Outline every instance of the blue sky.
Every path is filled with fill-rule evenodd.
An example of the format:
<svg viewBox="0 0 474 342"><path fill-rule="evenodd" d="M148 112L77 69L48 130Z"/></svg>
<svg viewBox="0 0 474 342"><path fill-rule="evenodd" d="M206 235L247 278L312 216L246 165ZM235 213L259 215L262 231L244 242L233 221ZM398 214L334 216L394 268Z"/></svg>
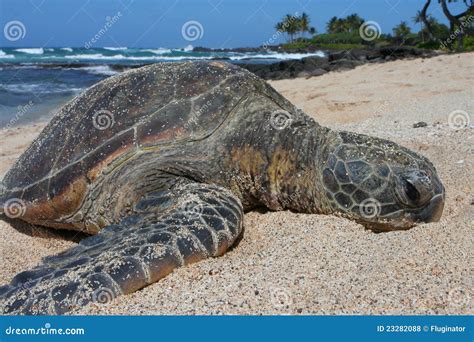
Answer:
<svg viewBox="0 0 474 342"><path fill-rule="evenodd" d="M21 22L25 28L24 37L15 41L7 40L4 33L0 37L0 47L81 47L99 32L109 19L120 12L121 16L93 45L93 47L117 47L121 46L134 47L183 47L188 45L226 48L263 45L275 32L274 25L284 15L305 12L309 14L313 25L320 32L324 31L326 22L333 16L345 16L355 12L367 20L373 20L379 23L383 33L390 33L392 28L402 20L407 21L413 27L412 18L418 10L422 8L424 0L0 0L0 24L3 32L8 23L15 21ZM197 40L189 41L182 37L182 26L189 21L198 21L203 29ZM431 13L441 21L446 22L436 0L432 3ZM456 14L463 7L462 3L450 6Z"/></svg>

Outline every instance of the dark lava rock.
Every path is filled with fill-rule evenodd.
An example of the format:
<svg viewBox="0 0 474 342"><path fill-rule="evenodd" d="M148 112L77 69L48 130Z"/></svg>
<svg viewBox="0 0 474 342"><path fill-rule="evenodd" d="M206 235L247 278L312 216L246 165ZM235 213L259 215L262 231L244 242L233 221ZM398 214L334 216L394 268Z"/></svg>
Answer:
<svg viewBox="0 0 474 342"><path fill-rule="evenodd" d="M254 73L261 78L274 80L301 77L308 77L319 76L330 71L338 71L349 70L366 63L380 62L380 63L393 60L407 58L431 57L437 55L435 51L424 50L411 47L388 46L382 47L362 48L340 51L332 51L326 52L327 55L323 57L313 56L304 58L300 60L291 60L281 61L270 64L261 64L239 63L240 66ZM308 50L303 50L299 52L311 52ZM276 46L271 48L277 49Z"/></svg>
<svg viewBox="0 0 474 342"><path fill-rule="evenodd" d="M414 124L413 123L413 128L417 128L426 127L429 125L425 122L421 121L422 122L418 122Z"/></svg>

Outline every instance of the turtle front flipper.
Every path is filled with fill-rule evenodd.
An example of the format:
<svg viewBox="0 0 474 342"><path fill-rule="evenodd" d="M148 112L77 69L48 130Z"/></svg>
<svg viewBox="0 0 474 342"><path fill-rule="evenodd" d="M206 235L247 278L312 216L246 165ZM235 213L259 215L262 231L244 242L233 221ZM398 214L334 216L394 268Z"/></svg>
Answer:
<svg viewBox="0 0 474 342"><path fill-rule="evenodd" d="M194 183L176 185L169 190L149 194L135 205L134 214L123 219L120 223L106 227L98 235L84 239L78 245L55 256L45 258L42 264L31 270L17 274L9 285L0 287L0 307L3 314L61 314L78 308L92 302L101 303L107 302L119 295L128 294L155 282L169 274L175 268L201 260L208 257L222 255L234 242L241 232L242 226L243 210L239 199L228 190L218 186Z"/></svg>

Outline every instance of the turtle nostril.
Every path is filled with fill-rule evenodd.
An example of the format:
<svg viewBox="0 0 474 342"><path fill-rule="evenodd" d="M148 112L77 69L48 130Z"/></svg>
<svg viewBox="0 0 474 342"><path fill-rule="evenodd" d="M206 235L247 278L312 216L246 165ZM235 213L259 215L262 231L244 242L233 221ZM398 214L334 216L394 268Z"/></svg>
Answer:
<svg viewBox="0 0 474 342"><path fill-rule="evenodd" d="M409 182L410 181L405 180L405 191L407 196L410 201L414 203L418 203L420 200L420 193L414 185Z"/></svg>
<svg viewBox="0 0 474 342"><path fill-rule="evenodd" d="M398 185L396 188L396 194L399 201L404 205L412 208L419 207L424 205L430 201L434 194L433 187L431 183L430 179L427 175L422 172L418 171L411 172L401 175L398 179Z"/></svg>

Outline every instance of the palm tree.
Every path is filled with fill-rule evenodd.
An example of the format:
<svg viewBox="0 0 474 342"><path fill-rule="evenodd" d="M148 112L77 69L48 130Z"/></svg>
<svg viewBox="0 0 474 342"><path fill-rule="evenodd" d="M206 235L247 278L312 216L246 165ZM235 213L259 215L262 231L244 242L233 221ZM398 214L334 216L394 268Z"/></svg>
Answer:
<svg viewBox="0 0 474 342"><path fill-rule="evenodd" d="M395 37L405 39L410 33L411 35L411 30L407 23L404 21L402 21L399 25L393 28L393 32Z"/></svg>
<svg viewBox="0 0 474 342"><path fill-rule="evenodd" d="M294 36L300 29L299 18L294 16L290 14L287 14L282 20L282 21L277 23L275 27L277 31L286 33L289 35L290 41L290 42L294 40Z"/></svg>
<svg viewBox="0 0 474 342"><path fill-rule="evenodd" d="M335 33L358 32L360 26L364 23L364 19L355 13L350 15L345 18L332 17L327 24L326 28L328 33Z"/></svg>
<svg viewBox="0 0 474 342"><path fill-rule="evenodd" d="M340 18L339 17L335 23L335 32L333 33L343 33L347 31L347 24L345 20Z"/></svg>
<svg viewBox="0 0 474 342"><path fill-rule="evenodd" d="M464 4L468 7L464 11L458 14L453 14L448 7L446 0L439 0L440 5L443 12L450 24L450 29L452 34L461 27L464 28L464 22L466 18L474 13L474 0L463 0ZM464 30L460 30L458 33L457 31L455 35L457 38L458 43L457 45L457 49L462 51L464 49L463 42ZM448 0L449 3L458 2L458 0Z"/></svg>
<svg viewBox="0 0 474 342"><path fill-rule="evenodd" d="M474 14L474 0L462 0L462 1L466 7L461 13L455 14L452 13L448 6L448 3L452 3L461 2L460 0L438 0L443 13L449 22L451 34L459 27L463 25L463 18L467 17L470 15ZM425 3L423 7L421 12L423 20L428 32L430 40L434 40L433 29L427 19L426 15L428 8L432 2L432 0L425 0ZM456 35L458 42L458 48L462 50L463 48L463 31Z"/></svg>
<svg viewBox="0 0 474 342"><path fill-rule="evenodd" d="M353 32L358 32L358 31L360 27L364 22L364 21L359 15L354 13L346 17L344 21L345 21L346 31Z"/></svg>
<svg viewBox="0 0 474 342"><path fill-rule="evenodd" d="M301 17L298 18L299 25L299 29L301 33L301 35L304 35L305 32L309 32L310 30L309 24L310 20L309 16L304 11L301 16Z"/></svg>
<svg viewBox="0 0 474 342"><path fill-rule="evenodd" d="M338 24L338 20L340 20L335 16L328 21L328 22L326 26L326 31L329 33L336 33L337 28Z"/></svg>
<svg viewBox="0 0 474 342"><path fill-rule="evenodd" d="M420 24L421 28L420 32L422 39L423 44L425 41L424 37L425 25L423 19L423 15L420 9L412 19L415 24Z"/></svg>
<svg viewBox="0 0 474 342"><path fill-rule="evenodd" d="M283 22L279 22L275 25L275 29L280 32L285 32L284 29Z"/></svg>
<svg viewBox="0 0 474 342"><path fill-rule="evenodd" d="M284 23L285 31L289 34L290 38L290 41L293 41L295 35L299 30L298 18L297 17L290 14L287 14L284 18Z"/></svg>
<svg viewBox="0 0 474 342"><path fill-rule="evenodd" d="M314 35L316 33L316 29L314 27L310 27L310 19L308 14L304 13L300 16L296 16L289 14L283 17L282 21L277 23L275 27L277 31L287 33L289 37L290 42L294 40L295 35L299 32L301 37L307 32Z"/></svg>

